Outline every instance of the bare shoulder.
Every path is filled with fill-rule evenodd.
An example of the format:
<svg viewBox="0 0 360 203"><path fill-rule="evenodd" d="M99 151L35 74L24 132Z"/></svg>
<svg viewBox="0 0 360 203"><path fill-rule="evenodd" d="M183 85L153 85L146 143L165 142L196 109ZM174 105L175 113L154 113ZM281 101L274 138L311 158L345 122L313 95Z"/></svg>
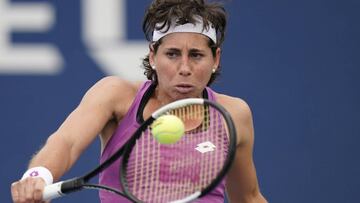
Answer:
<svg viewBox="0 0 360 203"><path fill-rule="evenodd" d="M107 93L111 93L114 91L125 90L127 90L121 93L131 93L137 90L138 87L140 83L128 82L130 81L124 80L116 76L108 76L99 80L91 89L98 90L108 90Z"/></svg>
<svg viewBox="0 0 360 203"><path fill-rule="evenodd" d="M217 94L217 100L219 103L220 104L224 106L234 118L234 119L238 119L243 120L243 119L248 120L246 119L251 119L251 110L247 102L240 98L230 96L222 94Z"/></svg>
<svg viewBox="0 0 360 203"><path fill-rule="evenodd" d="M141 83L131 82L127 81L115 76L108 76L101 79L92 86L86 93L83 99L82 103L91 103L96 106L103 105L113 108L113 111L126 111L128 106L131 104L139 88Z"/></svg>
<svg viewBox="0 0 360 203"><path fill-rule="evenodd" d="M219 104L223 105L225 109L229 112L233 119L236 126L238 137L238 145L248 143L252 143L253 141L253 123L251 110L247 102L240 98L230 96L221 94L217 94L217 100Z"/></svg>
<svg viewBox="0 0 360 203"><path fill-rule="evenodd" d="M92 86L87 93L88 94L99 94L103 96L106 96L106 98L113 98L122 97L122 100L123 99L135 93L139 87L140 83L136 83L127 81L115 76L108 76L101 79Z"/></svg>

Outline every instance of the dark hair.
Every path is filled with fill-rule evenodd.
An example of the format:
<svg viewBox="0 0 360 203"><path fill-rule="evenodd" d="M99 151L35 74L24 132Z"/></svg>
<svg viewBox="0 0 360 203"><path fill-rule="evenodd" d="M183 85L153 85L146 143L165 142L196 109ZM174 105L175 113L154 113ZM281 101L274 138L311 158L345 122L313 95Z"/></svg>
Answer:
<svg viewBox="0 0 360 203"><path fill-rule="evenodd" d="M209 3L204 0L154 0L147 10L144 17L143 24L143 31L147 40L151 43L149 46L156 53L162 41L161 39L155 42L152 42L152 34L157 23L163 23L160 27L156 27L157 30L168 29L171 25L173 19L178 19L177 24L196 23L196 19L195 16L199 16L203 19L204 29L207 29L210 22L216 30L217 37L216 44L209 38L209 42L208 44L212 51L213 56L215 57L217 48L221 46L225 38L226 18L226 14L225 9L222 4L214 2ZM156 72L151 67L149 60L149 54L143 60L144 73L148 79L157 82ZM219 74L220 64L216 72L213 73L208 83L209 86Z"/></svg>

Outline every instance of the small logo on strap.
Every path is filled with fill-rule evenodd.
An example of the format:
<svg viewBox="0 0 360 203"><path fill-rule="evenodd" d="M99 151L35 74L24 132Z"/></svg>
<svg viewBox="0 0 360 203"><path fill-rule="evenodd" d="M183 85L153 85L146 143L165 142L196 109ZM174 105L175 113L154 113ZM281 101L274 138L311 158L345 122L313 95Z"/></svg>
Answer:
<svg viewBox="0 0 360 203"><path fill-rule="evenodd" d="M35 177L39 175L39 172L37 171L33 171L29 174L31 178L32 177Z"/></svg>

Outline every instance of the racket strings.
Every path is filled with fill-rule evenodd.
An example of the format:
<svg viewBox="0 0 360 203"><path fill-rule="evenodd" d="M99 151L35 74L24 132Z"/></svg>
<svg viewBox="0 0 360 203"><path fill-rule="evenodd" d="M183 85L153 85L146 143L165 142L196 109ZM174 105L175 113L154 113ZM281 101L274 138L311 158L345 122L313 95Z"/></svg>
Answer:
<svg viewBox="0 0 360 203"><path fill-rule="evenodd" d="M129 158L127 169L127 179L129 191L136 197L145 202L167 202L180 199L192 194L197 191L201 191L212 182L222 168L226 159L228 143L227 127L220 113L216 110L208 106L198 105L192 105L176 109L166 113L175 115L182 119L186 126L190 126L181 140L174 144L168 145L159 144L152 136L149 129L143 132L143 136L138 140Z"/></svg>

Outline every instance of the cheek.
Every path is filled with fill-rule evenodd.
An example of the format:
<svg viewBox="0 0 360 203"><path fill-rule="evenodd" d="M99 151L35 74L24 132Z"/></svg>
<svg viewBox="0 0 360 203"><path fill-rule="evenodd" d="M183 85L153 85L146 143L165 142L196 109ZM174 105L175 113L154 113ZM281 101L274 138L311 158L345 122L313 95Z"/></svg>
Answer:
<svg viewBox="0 0 360 203"><path fill-rule="evenodd" d="M210 78L212 73L212 68L208 68L211 66L205 66L203 67L196 70L198 71L195 71L196 76L200 78Z"/></svg>
<svg viewBox="0 0 360 203"><path fill-rule="evenodd" d="M159 66L161 67L157 67L157 72L158 78L161 78L163 80L172 80L170 79L176 75L176 71L171 68L172 67L166 66Z"/></svg>

